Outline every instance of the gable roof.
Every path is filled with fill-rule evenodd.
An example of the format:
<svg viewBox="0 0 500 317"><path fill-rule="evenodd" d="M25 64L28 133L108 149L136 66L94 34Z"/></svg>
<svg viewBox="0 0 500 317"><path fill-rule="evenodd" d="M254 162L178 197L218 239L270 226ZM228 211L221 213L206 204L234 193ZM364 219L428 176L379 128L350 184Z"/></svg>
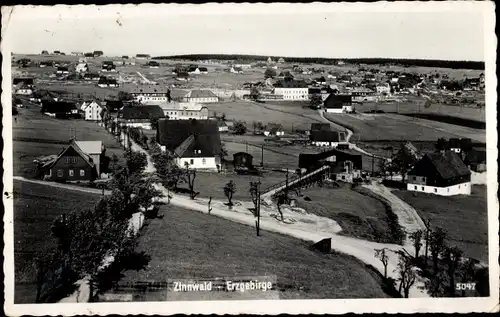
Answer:
<svg viewBox="0 0 500 317"><path fill-rule="evenodd" d="M157 105L142 105L138 106L126 106L122 108L119 112L119 117L127 120L132 119L138 119L163 118L164 114L163 110Z"/></svg>
<svg viewBox="0 0 500 317"><path fill-rule="evenodd" d="M102 141L75 141L76 145L81 149L83 153L90 154L100 154L102 153L103 145Z"/></svg>
<svg viewBox="0 0 500 317"><path fill-rule="evenodd" d="M266 126L265 130L268 131L273 132L282 131L284 130L282 125L280 124L272 123L268 123Z"/></svg>
<svg viewBox="0 0 500 317"><path fill-rule="evenodd" d="M221 153L221 142L217 124L214 120L165 120L163 119L158 122L157 136L159 144L163 145L168 149L172 151L181 157L189 157L198 156L202 157L217 156ZM202 153L196 153L195 150L200 150Z"/></svg>
<svg viewBox="0 0 500 317"><path fill-rule="evenodd" d="M339 142L340 140L339 132L338 131L318 130L312 130L310 136L310 140L314 142Z"/></svg>
<svg viewBox="0 0 500 317"><path fill-rule="evenodd" d="M426 154L415 166L409 174L412 175L424 176L433 172L428 168L428 164L432 165L438 173L441 178L445 180L463 176L471 175L470 171L461 159L457 154L451 151L445 151L441 152L430 153Z"/></svg>
<svg viewBox="0 0 500 317"><path fill-rule="evenodd" d="M105 102L106 104L106 108L109 110L107 111L114 112L120 110L124 105L123 101L117 100L106 100Z"/></svg>
<svg viewBox="0 0 500 317"><path fill-rule="evenodd" d="M343 95L331 94L325 99L324 103L324 107L332 109L333 108L341 109L341 108L346 105L350 105L352 102L352 96L350 95Z"/></svg>
<svg viewBox="0 0 500 317"><path fill-rule="evenodd" d="M51 163L49 167L53 166L60 160L63 155L71 149L72 149L92 168L96 167L95 166L88 154L87 154L80 148L76 142L77 141L72 140L68 147L62 150L61 152L55 160Z"/></svg>
<svg viewBox="0 0 500 317"><path fill-rule="evenodd" d="M208 90L191 90L186 97L187 98L212 98L217 97L212 91Z"/></svg>
<svg viewBox="0 0 500 317"><path fill-rule="evenodd" d="M42 107L41 112L44 113L71 113L73 109L74 110L77 110L76 104L69 102L49 101L46 101L42 102Z"/></svg>
<svg viewBox="0 0 500 317"><path fill-rule="evenodd" d="M310 130L313 131L331 131L331 125L328 123L312 123L311 126Z"/></svg>
<svg viewBox="0 0 500 317"><path fill-rule="evenodd" d="M84 111L86 109L90 106L92 105L96 105L102 109L103 107L103 105L96 101L92 101L90 102L84 102L80 108L80 109Z"/></svg>
<svg viewBox="0 0 500 317"><path fill-rule="evenodd" d="M139 85L141 86L136 86L131 89L130 92L132 94L143 94L162 93L168 93L169 89L170 88L158 85Z"/></svg>

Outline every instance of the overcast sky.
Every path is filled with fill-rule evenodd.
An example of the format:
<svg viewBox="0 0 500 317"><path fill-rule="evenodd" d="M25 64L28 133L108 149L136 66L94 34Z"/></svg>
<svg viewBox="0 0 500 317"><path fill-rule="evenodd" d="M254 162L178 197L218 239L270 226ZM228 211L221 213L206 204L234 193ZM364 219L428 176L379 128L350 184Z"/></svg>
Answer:
<svg viewBox="0 0 500 317"><path fill-rule="evenodd" d="M114 6L98 7L93 6L81 7L19 7L14 10L7 27L8 35L14 35L10 41L13 53L39 53L43 50L60 50L67 53L74 51L84 52L102 50L107 55L134 55L140 53L155 55L195 54L199 53L250 54L282 56L347 58L362 57L381 57L465 60L484 60L484 17L480 11L462 11L422 10L414 12L390 12L380 7L366 7L369 12L339 10L337 6L330 10L299 6L273 7L254 6L254 10L244 7L218 5L207 7L191 5L182 7L176 6L136 6L127 8Z"/></svg>

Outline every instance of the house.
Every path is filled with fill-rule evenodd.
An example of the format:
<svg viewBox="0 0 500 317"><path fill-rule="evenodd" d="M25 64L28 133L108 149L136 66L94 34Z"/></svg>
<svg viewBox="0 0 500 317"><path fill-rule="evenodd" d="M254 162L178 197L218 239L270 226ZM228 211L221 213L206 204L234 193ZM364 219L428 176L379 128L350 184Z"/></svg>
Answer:
<svg viewBox="0 0 500 317"><path fill-rule="evenodd" d="M336 147L340 144L347 144L345 133L343 132L327 130L312 130L309 137L312 145L323 147L323 146L330 147Z"/></svg>
<svg viewBox="0 0 500 317"><path fill-rule="evenodd" d="M23 82L18 83L20 84L15 85L13 89L15 95L22 95L29 96L33 94L33 88L24 84Z"/></svg>
<svg viewBox="0 0 500 317"><path fill-rule="evenodd" d="M467 152L463 161L466 166L471 170L479 173L487 171L486 170L486 158L487 154L485 149L472 149L468 151Z"/></svg>
<svg viewBox="0 0 500 317"><path fill-rule="evenodd" d="M106 72L116 72L116 66L113 61L105 61L102 63L102 67L101 71Z"/></svg>
<svg viewBox="0 0 500 317"><path fill-rule="evenodd" d="M471 191L471 172L457 154L451 151L441 151L424 155L423 157L408 174L407 185L407 190L436 194L437 195L448 196L461 194L464 195L470 195Z"/></svg>
<svg viewBox="0 0 500 317"><path fill-rule="evenodd" d="M99 176L100 168L100 159L103 149L101 141L84 141L84 142L72 140L68 147L63 150L57 157L55 160L45 163L41 168L46 171L46 178L50 180L67 182L84 181L93 181Z"/></svg>
<svg viewBox="0 0 500 317"><path fill-rule="evenodd" d="M284 80L282 81L278 81L274 86L274 94L283 96L284 100L309 100L309 89L306 83L302 81L290 80Z"/></svg>
<svg viewBox="0 0 500 317"><path fill-rule="evenodd" d="M278 63L281 64L285 63L285 60L283 58L279 58Z"/></svg>
<svg viewBox="0 0 500 317"><path fill-rule="evenodd" d="M217 120L216 122L217 122L218 131L221 132L227 132L229 131L229 127L225 121L221 120Z"/></svg>
<svg viewBox="0 0 500 317"><path fill-rule="evenodd" d="M209 112L207 107L197 103L173 102L165 102L157 105L162 109L165 117L171 120L187 120L191 119L204 120L208 119Z"/></svg>
<svg viewBox="0 0 500 317"><path fill-rule="evenodd" d="M88 72L88 64L86 63L80 63L76 66L75 71L78 73L83 73Z"/></svg>
<svg viewBox="0 0 500 317"><path fill-rule="evenodd" d="M198 67L199 73L202 74L208 74L208 69L205 67Z"/></svg>
<svg viewBox="0 0 500 317"><path fill-rule="evenodd" d="M144 103L153 102L157 104L165 102L171 101L170 92L170 88L164 87L157 85L148 85L146 86L138 86L133 88L130 93L137 102Z"/></svg>
<svg viewBox="0 0 500 317"><path fill-rule="evenodd" d="M248 69L249 69L253 66L249 63L236 63L233 65L235 68Z"/></svg>
<svg viewBox="0 0 500 317"><path fill-rule="evenodd" d="M150 62L146 65L150 67L148 68L159 68L160 66L160 64L158 62L154 61L148 61Z"/></svg>
<svg viewBox="0 0 500 317"><path fill-rule="evenodd" d="M240 67L231 67L230 72L233 73L239 74L243 73L243 69Z"/></svg>
<svg viewBox="0 0 500 317"><path fill-rule="evenodd" d="M79 116L78 109L75 103L70 102L52 101L42 101L41 113L42 113L52 117L59 118L67 119L72 118L78 118Z"/></svg>
<svg viewBox="0 0 500 317"><path fill-rule="evenodd" d="M234 154L233 155L233 165L235 169L242 169L251 170L253 167L253 157L251 154L244 152L238 152Z"/></svg>
<svg viewBox="0 0 500 317"><path fill-rule="evenodd" d="M328 123L312 123L309 132L310 130L310 134L313 131L331 131L331 125Z"/></svg>
<svg viewBox="0 0 500 317"><path fill-rule="evenodd" d="M189 73L184 71L179 71L181 72L177 72L176 77L177 80L182 81L188 81L189 79Z"/></svg>
<svg viewBox="0 0 500 317"><path fill-rule="evenodd" d="M14 77L12 81L13 87L15 87L20 84L22 84L23 87L28 88L34 88L35 84L34 83L34 78L30 77Z"/></svg>
<svg viewBox="0 0 500 317"><path fill-rule="evenodd" d="M201 72L197 66L190 66L187 71L190 74L200 74Z"/></svg>
<svg viewBox="0 0 500 317"><path fill-rule="evenodd" d="M139 59L149 59L150 57L150 55L148 54L136 54L136 58Z"/></svg>
<svg viewBox="0 0 500 317"><path fill-rule="evenodd" d="M264 130L264 135L267 136L283 136L285 133L282 125L280 124L270 123L268 124L267 124Z"/></svg>
<svg viewBox="0 0 500 317"><path fill-rule="evenodd" d="M157 105L142 105L136 106L132 105L128 105L119 110L118 113L117 120L119 125L130 127L136 127L145 129L149 130L152 129L151 120L156 119L160 119L165 117L163 110Z"/></svg>
<svg viewBox="0 0 500 317"><path fill-rule="evenodd" d="M220 136L216 122L213 120L165 120L159 120L157 131L157 141L163 151L167 151L174 155L175 160L179 167L184 167L186 163L193 169L198 169L215 170L220 171L221 167L221 156L222 152Z"/></svg>
<svg viewBox="0 0 500 317"><path fill-rule="evenodd" d="M103 76L104 77L100 77L99 82L98 80L97 86L104 88L105 87L118 87L119 85L116 79L112 78L108 78Z"/></svg>
<svg viewBox="0 0 500 317"><path fill-rule="evenodd" d="M62 66L61 66L57 67L57 69L56 74L60 75L69 74L69 72L68 67Z"/></svg>
<svg viewBox="0 0 500 317"><path fill-rule="evenodd" d="M346 181L352 181L352 179L360 177L362 166L362 155L356 151L350 150L329 149L329 150L313 154L305 153L299 154L299 168L305 169L310 172L327 165L331 167L331 171L330 178Z"/></svg>
<svg viewBox="0 0 500 317"><path fill-rule="evenodd" d="M461 146L460 139L458 138L450 138L448 143L449 145L449 149L454 152L458 154L460 154L462 149L461 150Z"/></svg>
<svg viewBox="0 0 500 317"><path fill-rule="evenodd" d="M376 92L383 95L390 94L391 90L391 88L389 84L387 83L382 83L384 84L380 84L376 85Z"/></svg>
<svg viewBox="0 0 500 317"><path fill-rule="evenodd" d="M368 88L364 87L356 87L351 91L352 99L353 101L358 102L370 102L377 101L378 97L376 96L374 91Z"/></svg>
<svg viewBox="0 0 500 317"><path fill-rule="evenodd" d="M85 104L80 108L84 113L85 115L85 120L90 121L101 121L101 114L102 110L106 109L104 105L96 101L92 101Z"/></svg>
<svg viewBox="0 0 500 317"><path fill-rule="evenodd" d="M104 55L103 52L104 51L97 50L93 52L93 57L99 57Z"/></svg>
<svg viewBox="0 0 500 317"><path fill-rule="evenodd" d="M325 100L324 102L325 112L332 113L351 113L355 110L352 104L352 96L348 95L330 94Z"/></svg>
<svg viewBox="0 0 500 317"><path fill-rule="evenodd" d="M101 77L99 74L95 73L85 73L84 76L84 80L89 81L99 81Z"/></svg>
<svg viewBox="0 0 500 317"><path fill-rule="evenodd" d="M208 90L191 90L189 93L184 96L182 100L186 102L195 103L215 103L219 102L219 97L215 95L212 91Z"/></svg>

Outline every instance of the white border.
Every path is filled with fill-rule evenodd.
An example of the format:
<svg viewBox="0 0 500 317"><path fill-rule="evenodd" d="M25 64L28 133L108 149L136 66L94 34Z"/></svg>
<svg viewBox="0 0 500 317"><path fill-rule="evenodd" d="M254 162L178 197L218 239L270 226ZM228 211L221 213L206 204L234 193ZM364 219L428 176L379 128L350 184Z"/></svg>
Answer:
<svg viewBox="0 0 500 317"><path fill-rule="evenodd" d="M496 94L496 53L497 41L494 30L495 25L494 2L409 2L345 3L325 4L321 3L305 4L216 4L194 5L161 5L168 6L167 14L218 14L222 11L227 14L276 14L302 14L324 12L438 12L446 11L463 12L475 11L484 13L484 23L486 75L487 158L488 162L488 201L490 298L380 299L249 301L183 302L93 303L89 304L13 304L14 296L13 229L13 201L2 195L5 208L4 223L4 242L5 301L4 308L7 315L52 315L156 314L236 314L240 313L267 314L330 313L334 314L354 312L359 313L460 312L485 312L498 311L499 296L498 237L497 161ZM13 7L2 7L2 38L1 49L3 57L2 73L3 79L2 105L9 105L3 108L4 172L4 192L12 193L12 142L11 97L11 45L14 34L8 30L9 12ZM115 17L122 12L131 17L140 15L142 17L155 13L159 5L143 4L138 6L134 5L109 5L97 7L100 13ZM77 5L64 12L65 16L83 17L91 16L96 6ZM37 18L45 15L53 17L57 11L69 7L64 5L38 7ZM32 6L16 6L13 14L29 15Z"/></svg>

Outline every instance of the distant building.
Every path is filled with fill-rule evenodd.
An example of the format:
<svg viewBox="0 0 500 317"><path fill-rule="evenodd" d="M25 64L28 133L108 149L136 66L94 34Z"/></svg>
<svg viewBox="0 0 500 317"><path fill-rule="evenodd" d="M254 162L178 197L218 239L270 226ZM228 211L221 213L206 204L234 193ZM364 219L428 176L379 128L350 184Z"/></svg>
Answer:
<svg viewBox="0 0 500 317"><path fill-rule="evenodd" d="M243 73L243 68L239 67L231 67L230 72L233 73L239 74Z"/></svg>
<svg viewBox="0 0 500 317"><path fill-rule="evenodd" d="M280 58L278 61L279 65L280 64L286 63L285 62L284 58Z"/></svg>
<svg viewBox="0 0 500 317"><path fill-rule="evenodd" d="M120 86L119 85L116 79L112 78L102 77L101 76L98 82L97 85L98 86L102 88L111 87L115 88Z"/></svg>
<svg viewBox="0 0 500 317"><path fill-rule="evenodd" d="M77 118L79 117L78 109L75 103L70 102L52 101L42 101L41 113L42 113L52 117L64 119Z"/></svg>
<svg viewBox="0 0 500 317"><path fill-rule="evenodd" d="M76 66L75 71L78 73L83 73L88 72L88 64L86 63L80 63Z"/></svg>
<svg viewBox="0 0 500 317"><path fill-rule="evenodd" d="M463 161L470 170L480 173L486 171L486 158L487 154L485 149L472 149L468 151L467 152Z"/></svg>
<svg viewBox="0 0 500 317"><path fill-rule="evenodd" d="M191 103L165 102L158 105L163 111L165 117L171 120L187 120L191 119L202 120L208 120L208 109L201 104Z"/></svg>
<svg viewBox="0 0 500 317"><path fill-rule="evenodd" d="M270 124L267 124L264 130L264 135L267 136L282 136L285 134L283 126L280 124L272 123L268 123Z"/></svg>
<svg viewBox="0 0 500 317"><path fill-rule="evenodd" d="M84 80L89 81L99 81L101 77L99 74L95 73L85 73L84 76Z"/></svg>
<svg viewBox="0 0 500 317"><path fill-rule="evenodd" d="M149 59L150 57L150 55L148 54L136 54L136 58L139 59Z"/></svg>
<svg viewBox="0 0 500 317"><path fill-rule="evenodd" d="M104 55L103 52L104 51L97 50L93 52L93 57L99 57Z"/></svg>
<svg viewBox="0 0 500 317"><path fill-rule="evenodd" d="M157 135L157 141L163 151L167 151L174 155L176 164L183 169L186 163L193 169L199 169L221 171L221 156L222 152L220 136L215 120L160 120L158 124Z"/></svg>
<svg viewBox="0 0 500 317"><path fill-rule="evenodd" d="M252 169L253 167L253 156L248 153L244 152L238 152L234 154L233 155L233 165L235 169Z"/></svg>
<svg viewBox="0 0 500 317"><path fill-rule="evenodd" d="M352 100L356 102L374 102L378 100L378 97L376 96L374 91L368 88L362 87L357 87L352 90L351 95L352 93Z"/></svg>
<svg viewBox="0 0 500 317"><path fill-rule="evenodd" d="M221 132L227 132L229 131L229 127L227 123L225 121L221 120L219 120L215 121L217 122L218 131Z"/></svg>
<svg viewBox="0 0 500 317"><path fill-rule="evenodd" d="M183 101L187 102L196 103L215 103L219 102L219 97L216 96L212 91L208 90L191 90L185 97L184 95Z"/></svg>
<svg viewBox="0 0 500 317"><path fill-rule="evenodd" d="M130 106L125 106L120 110L118 112L117 120L119 125L123 125L129 127L136 127L146 129L152 129L151 120L156 119L161 119L165 117L163 110L157 105L144 105L136 106L128 105Z"/></svg>
<svg viewBox="0 0 500 317"><path fill-rule="evenodd" d="M376 85L376 89L377 93L382 94L390 94L391 90L391 88L389 84L387 83L382 83L384 84L380 84Z"/></svg>
<svg viewBox="0 0 500 317"><path fill-rule="evenodd" d="M90 121L100 121L102 120L101 115L102 110L106 109L103 105L96 101L91 101L93 102L84 103L80 109L84 112L85 116L85 120Z"/></svg>
<svg viewBox="0 0 500 317"><path fill-rule="evenodd" d="M331 169L330 174L330 179L347 182L352 182L355 178L359 178L361 176L362 164L362 155L352 150L329 149L329 150L319 153L310 154L308 153L303 153L299 155L299 168L305 169L309 172L313 171L324 166L330 166Z"/></svg>
<svg viewBox="0 0 500 317"><path fill-rule="evenodd" d="M106 61L102 63L102 67L101 71L106 72L116 72L116 66L113 61Z"/></svg>
<svg viewBox="0 0 500 317"><path fill-rule="evenodd" d="M460 195L470 195L471 191L471 172L457 154L451 151L441 151L436 153L427 154L420 160L408 174L407 185L407 190L412 191L416 191L445 196Z"/></svg>
<svg viewBox="0 0 500 317"><path fill-rule="evenodd" d="M171 100L170 95L170 88L164 87L157 85L145 85L141 86L138 86L129 92L134 98L137 102L144 103L149 103L151 102L156 103L160 103L167 102Z"/></svg>
<svg viewBox="0 0 500 317"><path fill-rule="evenodd" d="M345 133L343 132L327 130L311 130L310 133L310 140L312 145L323 147L332 147L336 148L340 144L347 144Z"/></svg>
<svg viewBox="0 0 500 317"><path fill-rule="evenodd" d="M289 80L278 81L274 86L274 95L282 95L284 100L309 100L309 90L306 83L301 81Z"/></svg>
<svg viewBox="0 0 500 317"><path fill-rule="evenodd" d="M332 113L350 113L354 111L354 108L352 104L352 96L350 95L342 95L330 94L325 100L324 102L325 112Z"/></svg>
<svg viewBox="0 0 500 317"><path fill-rule="evenodd" d="M148 68L159 68L160 66L160 64L158 62L154 61L149 61L147 65L150 67Z"/></svg>
<svg viewBox="0 0 500 317"><path fill-rule="evenodd" d="M56 74L58 75L62 75L69 74L69 72L68 67L62 66L61 66L57 67L57 69Z"/></svg>

